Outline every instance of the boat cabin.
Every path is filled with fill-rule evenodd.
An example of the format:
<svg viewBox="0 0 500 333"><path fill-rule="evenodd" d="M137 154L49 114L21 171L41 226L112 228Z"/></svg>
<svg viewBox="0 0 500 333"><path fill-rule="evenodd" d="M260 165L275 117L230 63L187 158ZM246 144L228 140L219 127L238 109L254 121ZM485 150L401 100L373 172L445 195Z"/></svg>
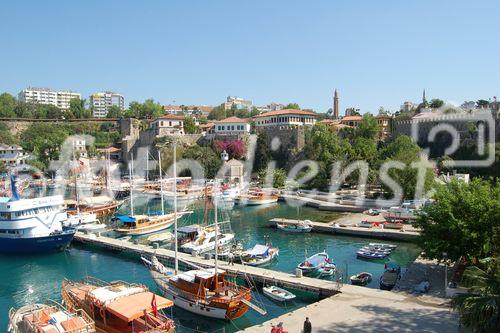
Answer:
<svg viewBox="0 0 500 333"><path fill-rule="evenodd" d="M217 272L217 280L214 268L204 270L193 270L181 273L171 278L170 281L175 287L189 293L197 296L201 299L212 296L229 296L229 288L226 288L225 271L219 270Z"/></svg>

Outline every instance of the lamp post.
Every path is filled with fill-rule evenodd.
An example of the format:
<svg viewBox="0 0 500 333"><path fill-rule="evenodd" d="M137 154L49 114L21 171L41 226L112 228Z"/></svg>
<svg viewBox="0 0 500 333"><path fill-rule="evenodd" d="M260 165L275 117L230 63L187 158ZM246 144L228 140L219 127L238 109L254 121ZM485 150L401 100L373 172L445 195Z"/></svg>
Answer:
<svg viewBox="0 0 500 333"><path fill-rule="evenodd" d="M444 289L445 295L446 297L446 292L448 284L447 277L447 255L449 255L445 252L443 252L442 255L444 260L445 268L445 275L444 279L445 283Z"/></svg>

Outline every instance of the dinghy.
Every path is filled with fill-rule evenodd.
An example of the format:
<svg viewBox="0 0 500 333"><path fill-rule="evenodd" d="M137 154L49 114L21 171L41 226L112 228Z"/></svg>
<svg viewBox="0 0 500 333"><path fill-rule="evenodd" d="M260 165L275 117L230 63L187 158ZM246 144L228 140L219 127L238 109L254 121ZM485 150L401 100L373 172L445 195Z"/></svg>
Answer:
<svg viewBox="0 0 500 333"><path fill-rule="evenodd" d="M279 249L266 245L256 244L253 248L243 252L241 257L242 263L251 266L258 266L266 264L273 260L273 259L279 255Z"/></svg>
<svg viewBox="0 0 500 333"><path fill-rule="evenodd" d="M371 259L382 259L386 257L388 255L385 253L372 251L368 251L360 250L358 251L357 252L357 256L358 258Z"/></svg>
<svg viewBox="0 0 500 333"><path fill-rule="evenodd" d="M319 277L323 277L330 276L334 275L334 274L336 270L336 266L335 264L330 262L326 262L326 263L320 265L320 266L318 269Z"/></svg>
<svg viewBox="0 0 500 333"><path fill-rule="evenodd" d="M320 266L321 265L328 261L329 257L327 253L326 252L322 252L314 255L308 258L307 258L301 263L296 267L300 269L305 273L310 273L316 271Z"/></svg>
<svg viewBox="0 0 500 333"><path fill-rule="evenodd" d="M287 301L289 301L295 298L296 296L292 293L284 289L280 288L276 286L266 286L268 287L263 287L263 294L276 301L282 302Z"/></svg>
<svg viewBox="0 0 500 333"><path fill-rule="evenodd" d="M357 285L364 286L369 283L372 279L372 274L367 272L362 272L360 273L359 273L350 277L351 283L353 285Z"/></svg>

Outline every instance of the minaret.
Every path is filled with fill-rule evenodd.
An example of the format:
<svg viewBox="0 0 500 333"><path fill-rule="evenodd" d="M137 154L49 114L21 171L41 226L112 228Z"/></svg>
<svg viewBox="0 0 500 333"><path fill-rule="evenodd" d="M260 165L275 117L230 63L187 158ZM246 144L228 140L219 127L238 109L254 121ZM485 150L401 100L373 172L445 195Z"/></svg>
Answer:
<svg viewBox="0 0 500 333"><path fill-rule="evenodd" d="M425 105L427 104L426 95L425 88L423 91L422 103Z"/></svg>
<svg viewBox="0 0 500 333"><path fill-rule="evenodd" d="M334 93L333 106L333 118L335 119L339 119L339 99L337 90L335 89Z"/></svg>

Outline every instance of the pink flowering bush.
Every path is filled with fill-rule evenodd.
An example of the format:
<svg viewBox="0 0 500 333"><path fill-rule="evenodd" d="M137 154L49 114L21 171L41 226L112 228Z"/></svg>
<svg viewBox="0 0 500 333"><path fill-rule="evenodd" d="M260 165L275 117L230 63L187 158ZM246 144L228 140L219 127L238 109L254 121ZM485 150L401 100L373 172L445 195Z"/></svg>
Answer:
<svg viewBox="0 0 500 333"><path fill-rule="evenodd" d="M214 140L214 148L220 155L224 150L228 153L230 158L240 159L244 157L246 152L246 148L245 143L241 140L237 139L233 140L227 139L222 140Z"/></svg>

